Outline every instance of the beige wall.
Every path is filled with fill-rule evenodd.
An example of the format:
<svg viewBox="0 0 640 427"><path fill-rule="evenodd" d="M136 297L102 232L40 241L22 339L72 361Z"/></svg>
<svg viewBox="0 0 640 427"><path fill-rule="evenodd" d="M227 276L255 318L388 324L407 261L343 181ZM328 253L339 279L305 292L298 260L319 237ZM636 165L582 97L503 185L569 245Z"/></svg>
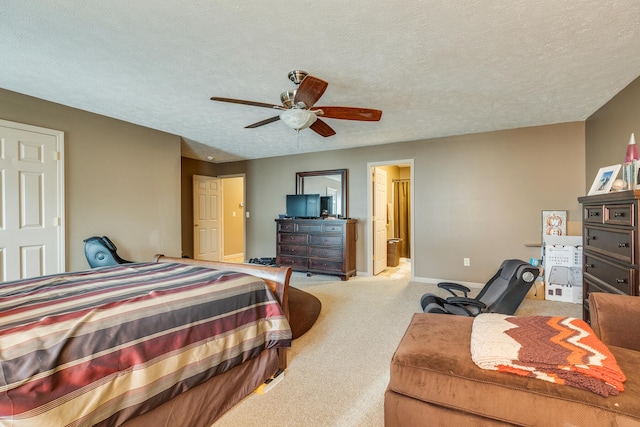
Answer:
<svg viewBox="0 0 640 427"><path fill-rule="evenodd" d="M216 176L246 173L247 201L247 258L275 255L275 217L284 210L285 194L295 193L295 171L349 168L349 214L358 220L357 267L360 272L367 272L368 228L368 163L414 159L415 216L414 269L417 278L441 278L484 283L503 259L514 257L525 259L539 254L537 249L524 247L528 243L540 242L540 211L544 209L567 209L570 221L580 220L577 196L585 194L584 123L580 122L309 154L208 166L210 170L202 171L204 162L191 162L180 158L180 137L6 91L0 89L0 118L64 131L66 144L67 242L68 269L86 268L82 240L93 235L109 235L119 247L121 257L145 261L157 252L188 255L192 215L184 212L192 209L190 178L193 173ZM463 257L471 258L471 267L462 267ZM184 192L187 180L190 191Z"/></svg>
<svg viewBox="0 0 640 427"><path fill-rule="evenodd" d="M247 257L275 256L275 217L284 210L285 194L295 193L295 175L296 171L349 168L349 215L358 220L357 269L361 272L368 272L367 263L369 215L367 193L368 163L413 159L414 165L414 271L418 279L447 279L471 282L486 282L503 259L512 258L528 259L539 256L539 249L524 246L541 240L541 210L567 210L570 221L580 221L580 209L576 198L584 193L584 122L569 123L453 137L248 161L247 167L247 209L252 216L247 221ZM463 267L464 257L471 258L471 267Z"/></svg>
<svg viewBox="0 0 640 427"><path fill-rule="evenodd" d="M640 78L638 78L615 96L590 117L586 120L586 181L585 194L588 192L595 178L599 168L625 162L626 147L629 141L631 133L635 133L636 142L640 143Z"/></svg>
<svg viewBox="0 0 640 427"><path fill-rule="evenodd" d="M108 235L118 247L118 254L124 258L139 261L151 260L155 253L180 254L180 137L0 89L0 118L16 122L64 131L65 143L66 243L66 270L79 270L88 268L83 248L83 240L94 235Z"/></svg>

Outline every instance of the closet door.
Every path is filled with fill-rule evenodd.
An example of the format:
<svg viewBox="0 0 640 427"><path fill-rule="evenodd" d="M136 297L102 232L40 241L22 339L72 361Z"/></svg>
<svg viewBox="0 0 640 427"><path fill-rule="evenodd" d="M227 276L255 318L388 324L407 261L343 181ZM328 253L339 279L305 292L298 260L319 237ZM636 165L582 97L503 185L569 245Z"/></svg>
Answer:
<svg viewBox="0 0 640 427"><path fill-rule="evenodd" d="M64 228L64 191L63 132L0 120L0 281L14 280L49 274L65 272Z"/></svg>
<svg viewBox="0 0 640 427"><path fill-rule="evenodd" d="M220 261L221 257L222 228L221 209L220 178L195 175L193 176L194 206L194 258L199 260Z"/></svg>

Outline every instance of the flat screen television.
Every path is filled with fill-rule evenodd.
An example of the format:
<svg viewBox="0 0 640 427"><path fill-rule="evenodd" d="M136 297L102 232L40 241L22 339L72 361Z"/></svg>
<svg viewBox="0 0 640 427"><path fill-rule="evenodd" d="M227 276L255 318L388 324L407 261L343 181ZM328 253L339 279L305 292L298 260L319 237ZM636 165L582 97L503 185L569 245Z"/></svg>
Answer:
<svg viewBox="0 0 640 427"><path fill-rule="evenodd" d="M293 218L316 218L320 217L320 194L297 194L295 195L286 195L286 216Z"/></svg>

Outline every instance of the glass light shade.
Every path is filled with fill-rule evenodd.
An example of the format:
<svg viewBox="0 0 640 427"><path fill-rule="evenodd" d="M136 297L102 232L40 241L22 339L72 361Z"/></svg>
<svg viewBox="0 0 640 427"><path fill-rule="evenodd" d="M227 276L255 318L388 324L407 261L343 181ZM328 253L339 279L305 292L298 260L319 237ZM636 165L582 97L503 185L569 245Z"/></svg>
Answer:
<svg viewBox="0 0 640 427"><path fill-rule="evenodd" d="M295 108L287 110L280 114L280 119L288 126L296 130L301 130L306 128L310 126L317 120L317 116L312 112L305 109L301 109Z"/></svg>

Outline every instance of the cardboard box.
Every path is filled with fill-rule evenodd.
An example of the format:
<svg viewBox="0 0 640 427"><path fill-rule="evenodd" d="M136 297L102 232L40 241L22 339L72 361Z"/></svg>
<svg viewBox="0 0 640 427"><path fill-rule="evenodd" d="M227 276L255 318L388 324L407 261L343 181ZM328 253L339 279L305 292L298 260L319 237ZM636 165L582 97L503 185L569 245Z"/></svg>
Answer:
<svg viewBox="0 0 640 427"><path fill-rule="evenodd" d="M582 267L553 266L549 275L549 280L545 285L546 295L545 299L553 301L569 302L574 303L581 303L583 291L582 282Z"/></svg>
<svg viewBox="0 0 640 427"><path fill-rule="evenodd" d="M569 302L574 303L581 303L583 290L582 285L582 246L550 245L545 245L545 299L553 301Z"/></svg>
<svg viewBox="0 0 640 427"><path fill-rule="evenodd" d="M545 300L545 284L543 280L535 280L530 289L526 295L525 298L540 300Z"/></svg>

